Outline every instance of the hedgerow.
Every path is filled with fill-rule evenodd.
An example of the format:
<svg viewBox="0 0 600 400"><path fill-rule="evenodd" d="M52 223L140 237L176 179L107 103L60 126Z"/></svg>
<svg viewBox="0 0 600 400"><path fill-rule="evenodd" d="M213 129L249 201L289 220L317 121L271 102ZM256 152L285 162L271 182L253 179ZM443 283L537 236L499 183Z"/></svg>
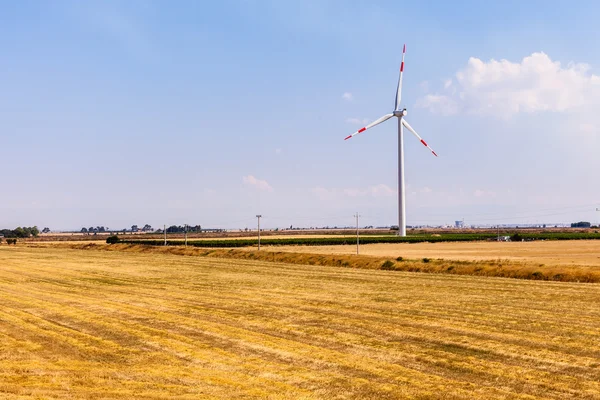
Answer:
<svg viewBox="0 0 600 400"><path fill-rule="evenodd" d="M403 237L393 236L367 236L359 238L362 244L394 243L446 242L479 241L494 240L497 235L489 233L462 233L458 234L443 234L438 236L424 235L416 235ZM355 237L321 237L305 238L269 238L261 239L261 245L270 246L299 245L308 246L346 245L355 243ZM535 240L579 240L600 239L600 233L562 232L519 233L519 238L524 241ZM212 248L230 248L256 246L258 242L257 239L234 239L228 240L217 239L213 240L188 240L188 246ZM155 246L161 246L165 244L164 240L122 240L120 243ZM169 246L182 246L182 240L169 240L165 243Z"/></svg>

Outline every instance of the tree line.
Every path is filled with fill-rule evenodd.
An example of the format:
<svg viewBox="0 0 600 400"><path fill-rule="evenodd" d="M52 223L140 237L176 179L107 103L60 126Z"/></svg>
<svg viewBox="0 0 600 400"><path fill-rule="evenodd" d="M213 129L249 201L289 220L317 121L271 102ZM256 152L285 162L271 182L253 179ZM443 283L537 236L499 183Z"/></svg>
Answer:
<svg viewBox="0 0 600 400"><path fill-rule="evenodd" d="M31 227L18 227L14 229L1 229L0 234L6 238L26 238L31 236L36 237L41 233L37 226ZM45 230L48 228L44 228L44 232ZM48 231L49 233L49 228Z"/></svg>
<svg viewBox="0 0 600 400"><path fill-rule="evenodd" d="M571 223L571 227L574 228L590 228L592 223L584 221L580 221L578 222Z"/></svg>
<svg viewBox="0 0 600 400"><path fill-rule="evenodd" d="M201 232L202 228L201 225L194 225L196 226L188 225L187 224L182 226L176 225L174 225L170 226L166 229L167 233L183 233L187 231L188 232Z"/></svg>

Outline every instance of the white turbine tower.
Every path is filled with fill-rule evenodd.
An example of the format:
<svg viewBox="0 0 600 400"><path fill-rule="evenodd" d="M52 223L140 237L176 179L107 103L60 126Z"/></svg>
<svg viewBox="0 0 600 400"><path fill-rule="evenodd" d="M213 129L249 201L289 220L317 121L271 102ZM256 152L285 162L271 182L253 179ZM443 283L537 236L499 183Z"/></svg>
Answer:
<svg viewBox="0 0 600 400"><path fill-rule="evenodd" d="M398 236L406 236L405 194L404 171L403 144L403 128L405 127L419 139L421 143L425 146L437 157L437 155L433 150L417 133L404 118L407 114L406 108L400 109L402 83L402 79L404 66L404 60L406 49L406 45L404 45L396 96L395 101L395 107L393 113L387 114L345 138L346 140L393 117L398 117L398 199L399 213Z"/></svg>

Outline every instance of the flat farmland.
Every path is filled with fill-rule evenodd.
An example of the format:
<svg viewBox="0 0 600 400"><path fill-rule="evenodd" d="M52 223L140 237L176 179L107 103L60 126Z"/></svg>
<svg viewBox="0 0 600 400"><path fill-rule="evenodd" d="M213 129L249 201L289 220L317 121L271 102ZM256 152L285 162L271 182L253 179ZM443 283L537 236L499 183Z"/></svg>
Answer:
<svg viewBox="0 0 600 400"><path fill-rule="evenodd" d="M298 265L250 260L233 260L168 254L2 246L0 250L0 398L140 398L163 399L179 398L362 399L572 399L600 399L600 285Z"/></svg>
<svg viewBox="0 0 600 400"><path fill-rule="evenodd" d="M571 265L600 266L600 241L594 240L579 240L555 241L507 242L488 242L484 241L472 242L413 243L369 244L360 246L360 254L382 257L400 257L416 259L426 257L436 259L474 261L487 260L505 260L518 261L550 265ZM322 246L280 246L272 247L273 250L279 251L302 252L316 254L356 254L356 244L352 245Z"/></svg>

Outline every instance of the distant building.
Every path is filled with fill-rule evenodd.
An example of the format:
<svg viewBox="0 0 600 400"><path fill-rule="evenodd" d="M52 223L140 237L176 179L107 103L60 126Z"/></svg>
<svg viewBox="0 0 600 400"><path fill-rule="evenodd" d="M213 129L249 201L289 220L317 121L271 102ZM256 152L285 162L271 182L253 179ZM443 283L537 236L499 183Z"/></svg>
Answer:
<svg viewBox="0 0 600 400"><path fill-rule="evenodd" d="M463 228L464 226L464 220L459 220L461 221L455 221L455 227L458 228Z"/></svg>

